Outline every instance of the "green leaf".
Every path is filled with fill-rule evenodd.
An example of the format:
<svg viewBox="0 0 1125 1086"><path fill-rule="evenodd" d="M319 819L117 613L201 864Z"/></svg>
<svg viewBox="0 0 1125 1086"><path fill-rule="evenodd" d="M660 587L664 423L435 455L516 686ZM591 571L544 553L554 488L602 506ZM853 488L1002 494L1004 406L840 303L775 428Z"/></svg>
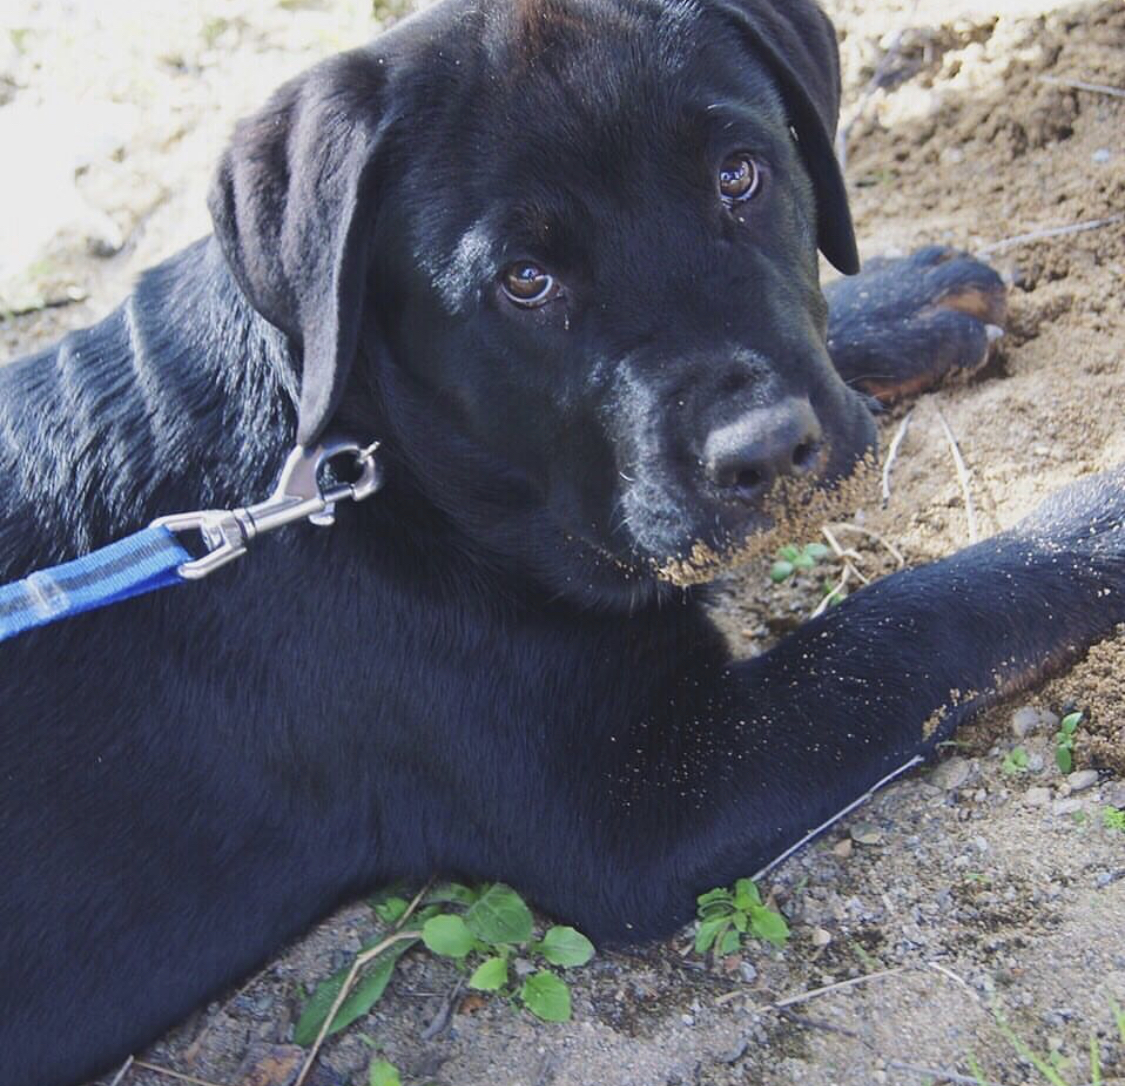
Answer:
<svg viewBox="0 0 1125 1086"><path fill-rule="evenodd" d="M1083 717L1083 713L1080 711L1071 713L1063 717L1060 723L1062 730L1068 734L1073 734L1076 730Z"/></svg>
<svg viewBox="0 0 1125 1086"><path fill-rule="evenodd" d="M801 553L800 549L792 544L781 546L777 553L778 558L792 563Z"/></svg>
<svg viewBox="0 0 1125 1086"><path fill-rule="evenodd" d="M735 884L734 903L736 908L747 911L754 905L761 905L762 901L759 890L751 879L746 878L738 880Z"/></svg>
<svg viewBox="0 0 1125 1086"><path fill-rule="evenodd" d="M814 568L815 564L815 559L810 555L806 553L801 553L793 559L792 563L795 568L801 570L808 570Z"/></svg>
<svg viewBox="0 0 1125 1086"><path fill-rule="evenodd" d="M379 920L386 925L392 925L402 918L409 906L409 902L405 898L392 896L376 903L372 906Z"/></svg>
<svg viewBox="0 0 1125 1086"><path fill-rule="evenodd" d="M718 957L724 957L736 951L741 946L741 936L737 930L730 929L724 933L719 942L716 953Z"/></svg>
<svg viewBox="0 0 1125 1086"><path fill-rule="evenodd" d="M470 907L480 896L480 891L463 884L451 882L442 884L434 888L426 897L426 903L449 904L458 904Z"/></svg>
<svg viewBox="0 0 1125 1086"><path fill-rule="evenodd" d="M460 916L445 914L430 918L422 928L422 938L427 948L436 954L457 959L463 958L474 949L474 938L465 921Z"/></svg>
<svg viewBox="0 0 1125 1086"><path fill-rule="evenodd" d="M369 1072L369 1086L403 1086L398 1069L388 1061L382 1059L378 1059L372 1062Z"/></svg>
<svg viewBox="0 0 1125 1086"><path fill-rule="evenodd" d="M747 912L742 910L737 910L732 915L731 919L736 930L740 933L744 934L747 932L749 924L749 917Z"/></svg>
<svg viewBox="0 0 1125 1086"><path fill-rule="evenodd" d="M713 914L721 907L723 914L729 913L730 909L734 906L734 896L727 890L723 888L717 888L697 897L697 915L704 917Z"/></svg>
<svg viewBox="0 0 1125 1086"><path fill-rule="evenodd" d="M777 583L781 583L790 577L793 574L795 566L790 562L785 560L778 560L772 564L769 575L772 582Z"/></svg>
<svg viewBox="0 0 1125 1086"><path fill-rule="evenodd" d="M483 962L473 973L468 982L468 988L483 991L498 991L506 985L508 980L508 968L507 961L501 957L492 957Z"/></svg>
<svg viewBox="0 0 1125 1086"><path fill-rule="evenodd" d="M731 920L729 915L723 915L714 917L701 921L695 938L694 949L697 954L705 954L722 932L730 926Z"/></svg>
<svg viewBox="0 0 1125 1086"><path fill-rule="evenodd" d="M1070 748L1065 746L1060 745L1056 750L1056 763L1060 771L1065 774L1070 773L1073 767L1073 757Z"/></svg>
<svg viewBox="0 0 1125 1086"><path fill-rule="evenodd" d="M521 990L520 995L528 1009L539 1018L548 1021L559 1022L568 1021L571 1016L571 1002L569 989L563 981L549 971L541 970L528 977Z"/></svg>
<svg viewBox="0 0 1125 1086"><path fill-rule="evenodd" d="M533 917L527 906L517 892L500 882L490 886L469 909L465 916L465 921L472 933L486 943L499 944L524 943L531 939L533 928Z"/></svg>
<svg viewBox="0 0 1125 1086"><path fill-rule="evenodd" d="M820 561L826 559L831 554L829 547L824 544L817 542L806 545L804 552L815 560Z"/></svg>
<svg viewBox="0 0 1125 1086"><path fill-rule="evenodd" d="M566 926L554 926L549 929L537 947L538 951L552 964L564 967L580 966L585 964L594 956L594 948L590 940L573 928Z"/></svg>
<svg viewBox="0 0 1125 1086"><path fill-rule="evenodd" d="M339 1032L367 1013L382 996L392 975L397 961L417 940L405 940L394 945L376 959L353 988L337 1012L328 1035ZM317 986L305 1007L294 1029L294 1042L304 1048L313 1044L350 970L348 966Z"/></svg>
<svg viewBox="0 0 1125 1086"><path fill-rule="evenodd" d="M751 930L756 936L779 947L784 946L788 939L790 934L788 926L784 918L778 913L764 906L758 906L751 910Z"/></svg>

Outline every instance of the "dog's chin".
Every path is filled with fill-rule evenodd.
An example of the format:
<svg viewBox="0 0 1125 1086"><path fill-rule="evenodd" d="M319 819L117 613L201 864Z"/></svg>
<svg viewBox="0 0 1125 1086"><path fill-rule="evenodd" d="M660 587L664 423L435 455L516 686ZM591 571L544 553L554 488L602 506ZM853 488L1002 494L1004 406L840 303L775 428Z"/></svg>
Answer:
<svg viewBox="0 0 1125 1086"><path fill-rule="evenodd" d="M721 501L703 494L694 501L677 503L664 494L650 504L633 503L626 524L629 535L629 553L616 558L635 577L641 572L657 582L682 587L709 583L755 561L771 558L782 545L819 537L823 524L848 518L867 501L878 474L873 455L867 455L844 468L834 466L796 478L780 478L768 492L753 501Z"/></svg>

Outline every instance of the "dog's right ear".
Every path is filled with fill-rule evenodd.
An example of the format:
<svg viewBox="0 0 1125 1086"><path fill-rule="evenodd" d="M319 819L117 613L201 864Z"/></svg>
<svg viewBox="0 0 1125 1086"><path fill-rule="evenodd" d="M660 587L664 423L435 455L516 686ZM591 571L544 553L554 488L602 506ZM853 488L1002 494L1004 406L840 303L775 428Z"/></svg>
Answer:
<svg viewBox="0 0 1125 1086"><path fill-rule="evenodd" d="M301 362L297 441L308 446L320 435L338 406L358 347L368 282L369 246L379 201L380 149L387 124L384 113L386 75L379 58L363 49L332 58L281 87L261 112L239 124L219 166L208 200L218 241L236 281L257 312L291 337Z"/></svg>

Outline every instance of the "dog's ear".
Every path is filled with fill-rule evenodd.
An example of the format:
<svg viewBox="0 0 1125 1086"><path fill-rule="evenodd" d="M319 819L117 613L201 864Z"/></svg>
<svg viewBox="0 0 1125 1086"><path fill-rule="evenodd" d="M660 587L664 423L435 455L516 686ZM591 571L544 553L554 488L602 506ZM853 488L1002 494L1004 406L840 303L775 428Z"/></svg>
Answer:
<svg viewBox="0 0 1125 1086"><path fill-rule="evenodd" d="M753 53L765 62L778 81L809 173L815 188L818 217L818 246L838 270L851 275L859 270L859 260L844 181L834 149L841 90L838 44L832 23L813 0L709 0L737 25Z"/></svg>
<svg viewBox="0 0 1125 1086"><path fill-rule="evenodd" d="M377 206L384 119L385 77L377 58L359 50L335 57L281 87L261 112L239 124L217 171L208 200L217 238L230 268L244 294L261 315L292 338L301 359L297 441L306 446L315 441L336 410L358 347L367 284L368 248Z"/></svg>

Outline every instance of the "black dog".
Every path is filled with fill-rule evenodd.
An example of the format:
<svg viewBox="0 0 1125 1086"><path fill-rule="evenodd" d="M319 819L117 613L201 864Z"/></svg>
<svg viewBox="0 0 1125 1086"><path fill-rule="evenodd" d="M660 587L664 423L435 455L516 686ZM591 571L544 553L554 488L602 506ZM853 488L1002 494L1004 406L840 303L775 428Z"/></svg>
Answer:
<svg viewBox="0 0 1125 1086"><path fill-rule="evenodd" d="M237 132L211 193L216 234L143 276L132 298L99 325L0 372L0 582L91 550L169 512L246 504L266 495L293 440L314 444L325 428L380 442L387 487L326 531L299 524L258 540L251 555L206 581L134 600L0 644L0 1085L63 1086L119 1062L344 899L388 880L446 873L508 881L603 942L658 937L688 920L696 892L752 872L1001 691L1074 654L1125 618L1125 504L1118 476L1070 488L1032 521L942 563L882 580L756 660L733 664L694 591L663 583L652 570L702 543L716 552L769 524L767 497L782 474L830 483L870 448L874 428L859 386L888 397L981 358L1003 293L987 268L934 251L877 271L863 291L844 286L831 319L817 283L817 245L845 272L858 266L843 184L830 149L839 95L832 27L809 0L450 0L292 82Z"/></svg>

